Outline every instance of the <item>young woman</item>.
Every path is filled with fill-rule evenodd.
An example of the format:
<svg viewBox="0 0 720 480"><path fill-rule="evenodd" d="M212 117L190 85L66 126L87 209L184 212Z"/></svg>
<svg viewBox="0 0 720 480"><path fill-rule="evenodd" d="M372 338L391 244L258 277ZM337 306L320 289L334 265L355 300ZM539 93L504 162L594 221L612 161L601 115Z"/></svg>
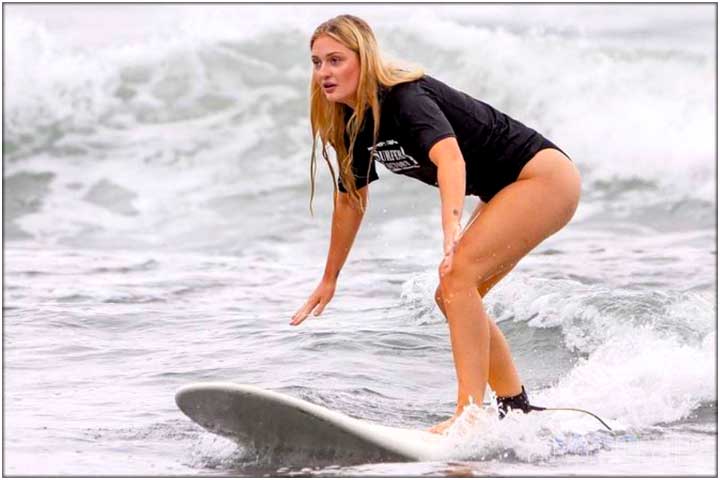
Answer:
<svg viewBox="0 0 720 480"><path fill-rule="evenodd" d="M439 285L434 298L448 322L458 385L456 413L451 418L429 430L442 434L471 402L482 403L487 383L496 392L501 417L512 407L528 412L529 404L505 338L483 307L482 298L535 246L568 223L578 204L581 184L578 170L565 154L543 136L492 107L419 72L396 68L381 59L374 35L367 23L353 15L340 15L318 26L310 41L313 69L310 112L313 140L311 167L311 203L314 192L315 158L318 137L321 143L321 152L335 180L335 173L327 153L327 144L336 151L339 167L329 250L324 274L317 288L292 318L291 325L301 324L311 312L319 316L333 296L337 280L359 228L368 200L368 184L377 179L374 162L381 162L392 171L440 188L444 256L439 265ZM460 222L465 195L478 195L482 201L463 230Z"/></svg>

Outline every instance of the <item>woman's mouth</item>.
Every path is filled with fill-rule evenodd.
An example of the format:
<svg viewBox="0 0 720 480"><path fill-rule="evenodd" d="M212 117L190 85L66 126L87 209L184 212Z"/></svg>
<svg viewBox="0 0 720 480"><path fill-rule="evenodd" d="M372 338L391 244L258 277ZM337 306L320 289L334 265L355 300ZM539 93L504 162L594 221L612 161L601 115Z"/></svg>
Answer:
<svg viewBox="0 0 720 480"><path fill-rule="evenodd" d="M326 93L332 93L335 89L338 86L335 84L324 84L323 87Z"/></svg>

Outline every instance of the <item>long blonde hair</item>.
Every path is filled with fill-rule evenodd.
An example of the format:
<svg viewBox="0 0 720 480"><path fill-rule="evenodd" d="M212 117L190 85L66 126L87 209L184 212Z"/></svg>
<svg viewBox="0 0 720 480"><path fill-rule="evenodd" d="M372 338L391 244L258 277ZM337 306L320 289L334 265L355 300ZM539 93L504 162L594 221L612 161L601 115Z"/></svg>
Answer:
<svg viewBox="0 0 720 480"><path fill-rule="evenodd" d="M360 209L365 210L355 184L355 179L352 171L353 149L359 131L365 119L365 113L369 106L374 121L373 138L373 148L377 141L380 123L380 103L378 97L378 89L416 80L424 75L424 71L418 67L412 70L402 69L382 59L374 34L369 25L363 20L353 15L340 15L323 23L317 27L310 40L310 49L319 36L328 36L358 54L360 68L354 112L345 124L345 105L326 100L319 84L311 80L310 91L310 120L313 139L310 172L311 189L310 202L310 210L312 215L312 206L315 190L315 179L317 170L316 155L318 139L321 143L321 154L328 166L333 180L334 202L338 198L337 178L327 152L327 145L332 146L336 153L340 178L344 187ZM349 139L349 146L345 142L346 132Z"/></svg>

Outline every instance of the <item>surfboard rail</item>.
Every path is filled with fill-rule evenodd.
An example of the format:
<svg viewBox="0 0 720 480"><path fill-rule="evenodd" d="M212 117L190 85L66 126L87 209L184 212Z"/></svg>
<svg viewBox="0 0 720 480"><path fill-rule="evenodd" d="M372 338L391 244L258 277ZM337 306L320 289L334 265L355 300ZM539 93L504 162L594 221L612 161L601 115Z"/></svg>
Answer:
<svg viewBox="0 0 720 480"><path fill-rule="evenodd" d="M431 461L439 458L441 436L424 431L378 425L289 395L251 385L222 382L204 382L187 385L178 390L175 397L178 407L191 419L211 432L230 438L241 444L252 444L256 449L277 453L301 450L313 451L321 456L332 456L336 454L348 457L356 457L361 461Z"/></svg>

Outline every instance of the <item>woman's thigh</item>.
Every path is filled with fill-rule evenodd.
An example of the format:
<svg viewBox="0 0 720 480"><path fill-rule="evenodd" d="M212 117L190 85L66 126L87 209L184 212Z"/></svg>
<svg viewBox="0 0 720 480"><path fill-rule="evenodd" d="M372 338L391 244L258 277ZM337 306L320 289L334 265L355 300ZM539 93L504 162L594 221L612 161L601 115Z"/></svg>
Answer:
<svg viewBox="0 0 720 480"><path fill-rule="evenodd" d="M546 238L556 232L569 222L576 209L580 194L580 176L574 164L558 150L547 149L539 152L522 170L517 181L504 188L482 207L475 218L466 227L456 249L450 274L456 280L473 283L484 294L514 267L517 262Z"/></svg>

